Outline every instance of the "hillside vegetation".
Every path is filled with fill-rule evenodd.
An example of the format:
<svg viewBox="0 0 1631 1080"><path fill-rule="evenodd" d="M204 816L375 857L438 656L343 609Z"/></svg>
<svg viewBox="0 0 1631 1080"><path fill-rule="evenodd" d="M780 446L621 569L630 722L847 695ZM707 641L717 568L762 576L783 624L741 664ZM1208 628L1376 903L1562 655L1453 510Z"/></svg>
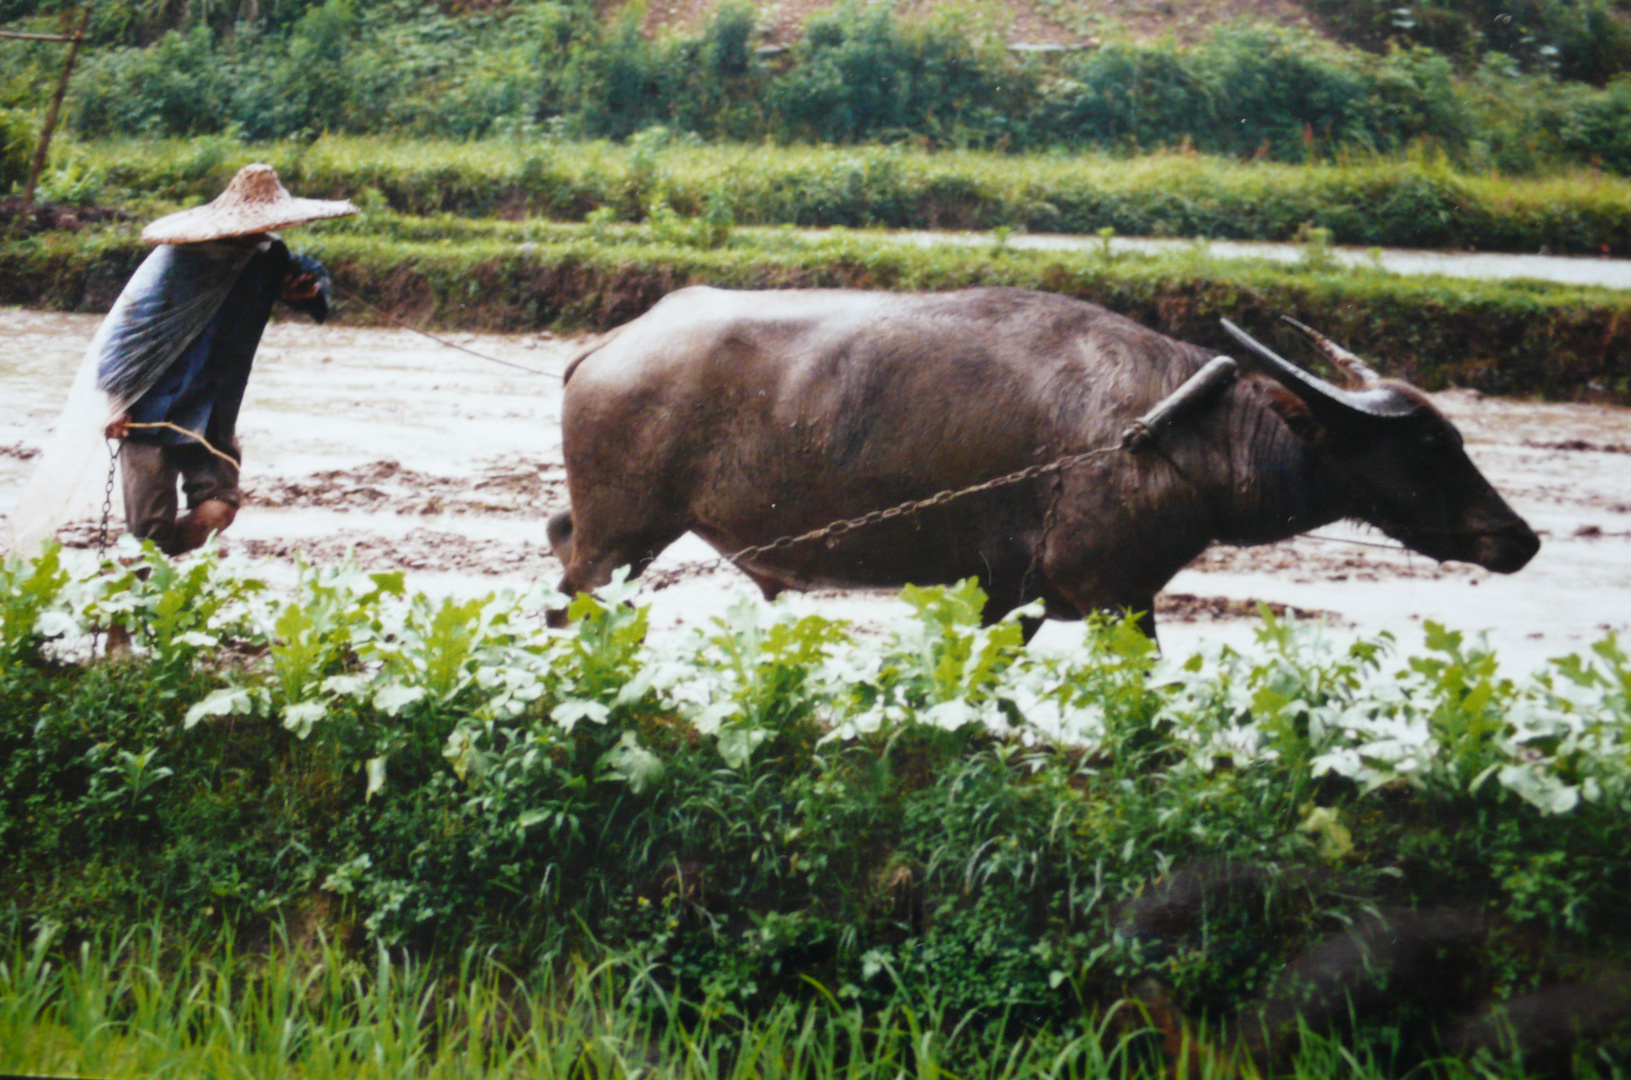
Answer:
<svg viewBox="0 0 1631 1080"><path fill-rule="evenodd" d="M655 124L706 139L743 141L912 142L928 147L1101 149L1126 152L1181 146L1232 156L1301 161L1432 145L1466 166L1524 172L1575 163L1626 173L1631 165L1631 32L1609 0L1541 0L1499 7L1473 0L1400 6L1356 0L1310 0L1314 28L1223 22L1191 44L1111 35L1102 46L1051 60L1015 55L989 26L1001 26L1000 8L985 20L964 8L907 16L889 7L848 4L812 15L788 52L761 51L757 14L743 2L724 2L697 29L649 36L638 8L603 16L588 0L541 0L435 8L403 0L245 3L101 4L94 9L94 36L70 97L70 124L81 136L229 133L248 139L307 138L326 132L622 138ZM37 111L51 87L59 46L8 42L0 55L0 104ZM55 27L51 3L10 0L0 11L15 27Z"/></svg>

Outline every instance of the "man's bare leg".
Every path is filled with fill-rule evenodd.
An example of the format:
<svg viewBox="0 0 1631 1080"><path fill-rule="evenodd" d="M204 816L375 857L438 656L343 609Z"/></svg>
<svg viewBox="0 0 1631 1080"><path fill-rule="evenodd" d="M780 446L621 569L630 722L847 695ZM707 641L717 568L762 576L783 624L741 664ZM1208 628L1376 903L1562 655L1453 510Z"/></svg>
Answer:
<svg viewBox="0 0 1631 1080"><path fill-rule="evenodd" d="M165 553L172 556L196 549L203 544L210 534L224 531L235 521L236 507L224 500L210 499L199 503L176 521L172 539L164 549Z"/></svg>

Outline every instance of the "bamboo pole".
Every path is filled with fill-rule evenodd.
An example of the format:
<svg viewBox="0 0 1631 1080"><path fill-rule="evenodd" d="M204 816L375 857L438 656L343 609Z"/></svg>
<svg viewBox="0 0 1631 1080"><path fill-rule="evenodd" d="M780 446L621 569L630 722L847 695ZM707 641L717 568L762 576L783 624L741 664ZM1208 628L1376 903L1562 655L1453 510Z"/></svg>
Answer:
<svg viewBox="0 0 1631 1080"><path fill-rule="evenodd" d="M14 31L0 30L0 39L24 40L58 42L83 41L81 36L66 34L39 34Z"/></svg>
<svg viewBox="0 0 1631 1080"><path fill-rule="evenodd" d="M78 52L83 41L90 14L90 5L86 4L82 9L78 27L75 33L67 38L70 46L55 93L49 106L24 193L20 216L32 206L37 183L44 164Z"/></svg>

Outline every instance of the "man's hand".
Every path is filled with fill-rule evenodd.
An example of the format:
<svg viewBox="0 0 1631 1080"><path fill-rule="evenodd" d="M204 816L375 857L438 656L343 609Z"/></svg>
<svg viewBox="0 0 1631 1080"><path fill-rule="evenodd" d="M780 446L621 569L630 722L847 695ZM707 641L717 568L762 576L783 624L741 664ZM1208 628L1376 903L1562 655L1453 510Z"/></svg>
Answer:
<svg viewBox="0 0 1631 1080"><path fill-rule="evenodd" d="M130 417L128 413L122 413L107 424L104 430L105 437L114 440L123 440L128 436Z"/></svg>
<svg viewBox="0 0 1631 1080"><path fill-rule="evenodd" d="M302 273L286 280L284 284L281 299L287 302L312 300L319 295L319 286L316 276L310 273Z"/></svg>

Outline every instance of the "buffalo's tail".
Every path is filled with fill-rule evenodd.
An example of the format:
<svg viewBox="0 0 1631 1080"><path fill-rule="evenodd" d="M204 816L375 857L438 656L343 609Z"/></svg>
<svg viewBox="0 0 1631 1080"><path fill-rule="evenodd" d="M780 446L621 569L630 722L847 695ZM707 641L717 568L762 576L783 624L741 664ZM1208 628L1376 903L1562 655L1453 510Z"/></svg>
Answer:
<svg viewBox="0 0 1631 1080"><path fill-rule="evenodd" d="M573 529L573 522L570 509L553 514L547 522L546 533L548 541L556 558L564 564L568 562L571 552Z"/></svg>

